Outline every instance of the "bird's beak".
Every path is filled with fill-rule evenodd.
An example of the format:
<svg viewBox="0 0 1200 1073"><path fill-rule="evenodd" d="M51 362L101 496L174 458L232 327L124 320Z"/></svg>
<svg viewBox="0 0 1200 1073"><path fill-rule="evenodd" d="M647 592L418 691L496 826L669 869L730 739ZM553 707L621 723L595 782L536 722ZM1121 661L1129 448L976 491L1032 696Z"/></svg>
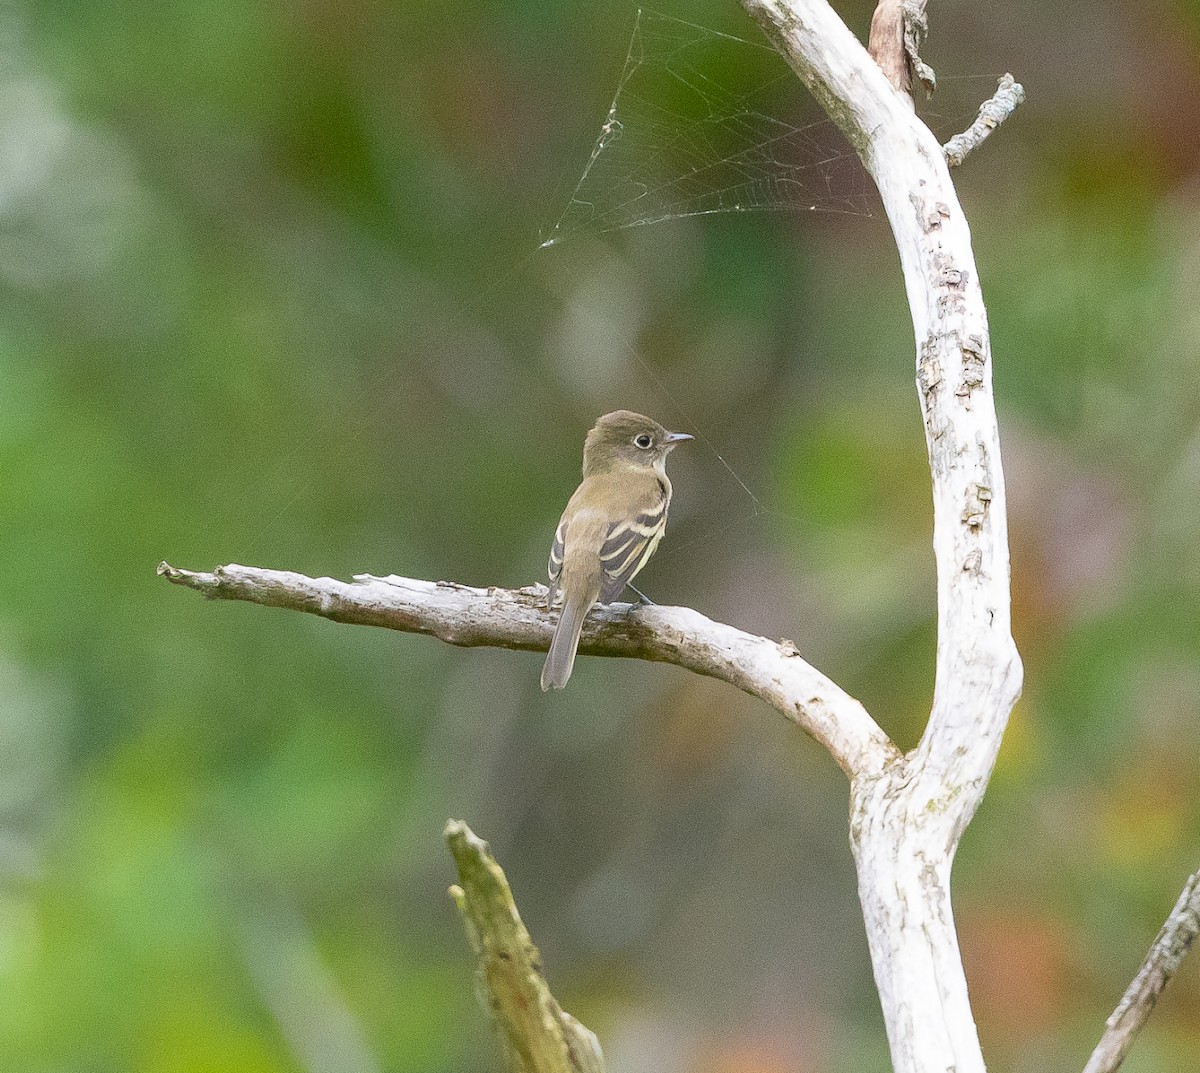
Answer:
<svg viewBox="0 0 1200 1073"><path fill-rule="evenodd" d="M681 442L694 439L692 435L686 433L676 432L668 432L665 438L664 442L670 449L677 445Z"/></svg>

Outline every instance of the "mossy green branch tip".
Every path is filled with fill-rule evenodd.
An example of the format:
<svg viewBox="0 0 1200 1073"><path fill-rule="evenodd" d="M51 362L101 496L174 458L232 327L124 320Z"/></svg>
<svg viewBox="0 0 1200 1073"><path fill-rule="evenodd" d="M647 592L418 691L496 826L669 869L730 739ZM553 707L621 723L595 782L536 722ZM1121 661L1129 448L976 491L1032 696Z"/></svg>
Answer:
<svg viewBox="0 0 1200 1073"><path fill-rule="evenodd" d="M508 880L485 840L478 838L463 821L449 820L444 834L457 866L458 882L449 892L461 914L476 960L477 994L495 1023L511 1073L604 1073L603 1057L595 1035L563 1010L551 993L543 973L539 953L521 919Z"/></svg>

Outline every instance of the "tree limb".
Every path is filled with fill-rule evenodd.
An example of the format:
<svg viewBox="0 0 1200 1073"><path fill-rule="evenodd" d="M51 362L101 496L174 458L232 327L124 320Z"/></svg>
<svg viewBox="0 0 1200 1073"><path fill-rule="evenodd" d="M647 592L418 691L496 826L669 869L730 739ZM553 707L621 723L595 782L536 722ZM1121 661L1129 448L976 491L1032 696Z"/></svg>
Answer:
<svg viewBox="0 0 1200 1073"><path fill-rule="evenodd" d="M459 884L450 888L450 894L460 912L477 960L477 978L481 1003L492 1016L502 1040L510 1073L604 1073L604 1062L599 1042L593 1033L560 1007L545 980L538 952L518 912L509 883L485 841L477 837L463 821L450 820L444 834L457 866Z"/></svg>
<svg viewBox="0 0 1200 1073"><path fill-rule="evenodd" d="M938 141L894 88L825 0L742 0L852 143L878 186L898 245L916 337L917 381L933 481L935 558L937 568L938 638L935 694L930 720L906 777L929 778L928 796L941 802L952 847L981 800L1010 710L1020 693L1021 665L1011 634L1006 502L993 393L988 323L966 221Z"/></svg>
<svg viewBox="0 0 1200 1073"><path fill-rule="evenodd" d="M826 747L843 770L852 777L876 774L900 753L859 702L804 660L790 642L775 642L712 620L688 608L651 605L599 604L587 618L579 649L581 653L663 661L726 682L769 703ZM160 576L213 598L242 600L315 614L338 622L376 626L429 635L462 647L486 646L543 651L548 648L555 621L545 608L547 589L540 585L520 589L474 588L454 583L360 574L353 583L230 564L207 573L179 570L164 562L157 567Z"/></svg>
<svg viewBox="0 0 1200 1073"><path fill-rule="evenodd" d="M1190 876L1169 916L1157 936L1140 968L1112 1015L1107 1019L1105 1030L1084 1069L1084 1073L1115 1073L1122 1063L1135 1037L1151 1014L1161 993L1180 967L1200 931L1200 870Z"/></svg>
<svg viewBox="0 0 1200 1073"><path fill-rule="evenodd" d="M986 789L1010 712L1021 690L1021 663L1011 636L1006 503L994 401L988 323L967 225L939 142L825 0L741 0L746 8L853 145L877 185L900 255L915 336L917 384L932 475L938 619L935 689L930 717L918 748L874 778L856 780L852 788L851 834L870 949L896 1073L952 1069L959 1073L983 1073L985 1067L972 1016L951 912L949 880L955 850Z"/></svg>

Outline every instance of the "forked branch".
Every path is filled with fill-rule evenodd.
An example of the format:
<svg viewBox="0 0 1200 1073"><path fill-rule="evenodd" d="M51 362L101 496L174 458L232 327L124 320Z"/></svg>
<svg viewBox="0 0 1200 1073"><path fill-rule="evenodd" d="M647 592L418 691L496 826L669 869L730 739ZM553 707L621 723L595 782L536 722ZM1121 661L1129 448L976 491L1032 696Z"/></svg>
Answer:
<svg viewBox="0 0 1200 1073"><path fill-rule="evenodd" d="M868 51L893 87L911 97L914 79L923 85L927 96L932 96L936 86L935 71L921 58L920 49L928 33L927 0L878 0L870 27ZM997 91L981 105L978 115L968 129L950 139L943 149L949 167L959 166L1025 99L1024 89L1009 73L1000 79Z"/></svg>
<svg viewBox="0 0 1200 1073"><path fill-rule="evenodd" d="M684 608L608 606L590 616L580 651L660 660L729 682L772 704L823 743L851 778L851 839L858 871L859 894L896 1073L983 1073L985 1068L968 999L949 895L950 869L958 842L985 792L1010 712L1021 690L1021 665L1011 636L1006 502L995 408L987 319L968 229L940 144L825 0L742 0L855 148L877 185L898 246L915 333L916 377L932 475L938 618L936 681L930 717L919 747L903 757L860 705L799 657L793 646L744 633ZM358 578L354 584L230 565L204 575L162 565L160 574L212 596L289 607L330 618L431 634L453 644L545 649L552 621L543 609L544 589L490 590L399 578Z"/></svg>

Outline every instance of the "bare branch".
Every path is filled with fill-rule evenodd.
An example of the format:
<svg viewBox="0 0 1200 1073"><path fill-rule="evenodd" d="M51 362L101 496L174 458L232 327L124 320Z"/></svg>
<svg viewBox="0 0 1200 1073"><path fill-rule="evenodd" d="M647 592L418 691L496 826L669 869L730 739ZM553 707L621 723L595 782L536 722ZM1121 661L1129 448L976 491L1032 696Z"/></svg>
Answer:
<svg viewBox="0 0 1200 1073"><path fill-rule="evenodd" d="M1025 100L1024 88L1007 72L999 81L996 93L981 105L977 117L966 131L951 138L943 148L948 165L954 167L961 165L968 154L979 146Z"/></svg>
<svg viewBox="0 0 1200 1073"><path fill-rule="evenodd" d="M926 13L926 0L879 0L871 21L868 50L894 87L905 94L910 94L914 77L923 84L927 96L931 96L936 88L935 72L920 57L920 48L928 32Z"/></svg>
<svg viewBox="0 0 1200 1073"><path fill-rule="evenodd" d="M1157 936L1139 970L1112 1015L1107 1019L1105 1030L1083 1073L1114 1073L1121 1065L1136 1035L1146 1022L1155 1006L1159 996L1181 965L1200 931L1200 870L1191 875L1170 914Z"/></svg>
<svg viewBox="0 0 1200 1073"><path fill-rule="evenodd" d="M938 581L938 638L935 692L931 716L908 777L928 782L925 792L945 822L951 851L982 798L1008 716L1020 692L1021 666L1011 635L1006 504L993 393L988 323L969 233L940 145L825 0L742 0L798 74L845 133L878 186L899 249L916 339L917 381L933 481L935 555Z"/></svg>
<svg viewBox="0 0 1200 1073"><path fill-rule="evenodd" d="M546 983L537 949L521 919L508 881L485 841L478 838L463 821L450 820L444 833L456 864L460 883L449 891L462 916L478 964L477 979L481 1002L493 1017L504 1047L510 1073L604 1073L604 1062L599 1042L593 1033L561 1008Z"/></svg>
<svg viewBox="0 0 1200 1073"><path fill-rule="evenodd" d="M958 1073L983 1073L985 1066L973 1020L953 922L948 882L954 852L986 789L1010 712L1021 690L1021 663L1011 636L1006 503L994 401L988 323L967 225L939 142L825 0L741 0L852 144L878 187L900 254L916 341L917 383L933 483L935 553L938 589L938 633L934 698L929 722L918 748L875 778L854 781L850 830L866 927L895 1073L953 1069Z"/></svg>
<svg viewBox="0 0 1200 1073"><path fill-rule="evenodd" d="M726 682L768 702L825 746L848 776L872 775L900 754L860 703L801 658L791 642L775 642L711 620L689 608L650 605L599 604L588 617L580 643L580 653L666 662ZM307 612L337 621L425 634L462 647L486 646L543 651L548 648L555 619L545 610L546 588L540 585L520 589L482 588L398 577L357 576L353 583L230 564L209 573L180 570L162 562L157 571L171 582L193 588L212 598L235 599Z"/></svg>
<svg viewBox="0 0 1200 1073"><path fill-rule="evenodd" d="M741 0L858 152L878 187L899 251L915 333L916 377L932 476L938 620L935 688L930 718L919 746L903 757L859 704L800 658L791 645L755 637L683 608L612 606L596 609L584 633L580 651L661 660L724 680L772 704L824 744L851 778L850 830L868 939L896 1073L984 1073L985 1067L969 1002L950 901L950 871L957 844L985 792L1011 709L1020 693L1022 670L1011 634L1006 500L994 403L988 323L966 220L955 192L942 146L825 0ZM228 565L208 575L177 571L163 563L161 574L211 595L290 607L335 619L432 634L454 644L545 649L553 620L541 607L545 589L487 590L397 578L358 578L354 584ZM910 13L908 61L917 61L918 28Z"/></svg>

